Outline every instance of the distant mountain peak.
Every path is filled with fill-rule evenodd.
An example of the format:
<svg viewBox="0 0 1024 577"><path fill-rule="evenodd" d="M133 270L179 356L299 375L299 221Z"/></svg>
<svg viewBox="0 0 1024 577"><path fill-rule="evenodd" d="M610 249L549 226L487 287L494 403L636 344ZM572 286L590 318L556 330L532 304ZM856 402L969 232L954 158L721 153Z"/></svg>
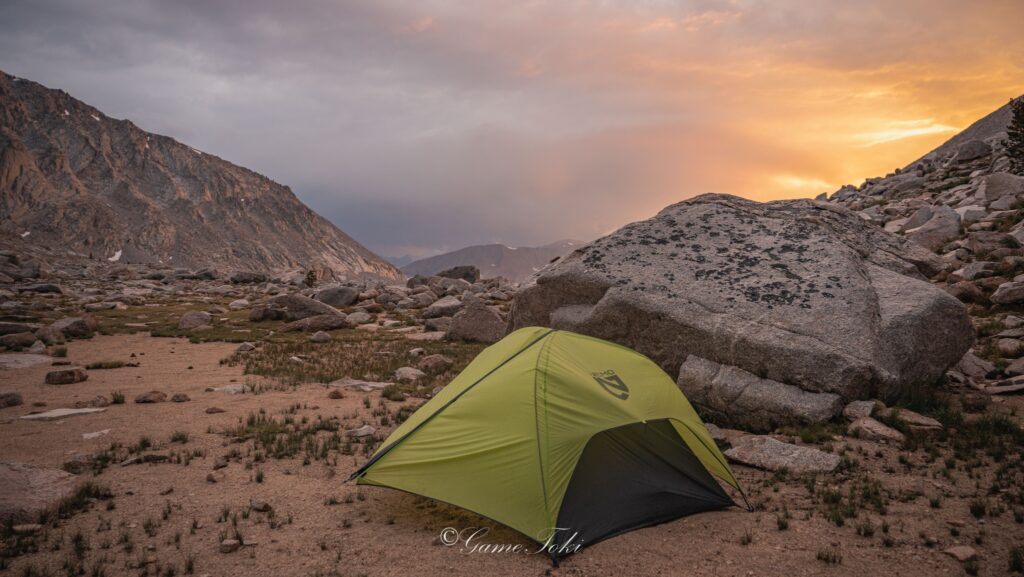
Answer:
<svg viewBox="0 0 1024 577"><path fill-rule="evenodd" d="M401 267L402 271L411 276L416 274L427 276L459 265L473 265L479 269L483 278L503 277L515 282L523 282L555 259L563 256L585 244L581 241L571 240L563 240L537 247L511 247L497 243L471 246L447 253L411 262Z"/></svg>

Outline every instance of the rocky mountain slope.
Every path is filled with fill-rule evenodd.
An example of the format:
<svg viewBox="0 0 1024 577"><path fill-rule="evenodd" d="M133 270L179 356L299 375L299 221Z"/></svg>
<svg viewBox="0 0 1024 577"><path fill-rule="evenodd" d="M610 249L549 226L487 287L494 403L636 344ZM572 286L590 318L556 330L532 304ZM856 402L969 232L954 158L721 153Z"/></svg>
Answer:
<svg viewBox="0 0 1024 577"><path fill-rule="evenodd" d="M116 120L65 93L0 72L0 234L12 239L70 254L126 263L150 263L165 267L209 267L279 272L296 269L315 270L321 278L377 278L399 281L404 275L299 201L289 188L256 173L166 137L145 132L128 120Z"/></svg>
<svg viewBox="0 0 1024 577"><path fill-rule="evenodd" d="M501 244L478 245L424 259L418 260L401 267L402 271L411 276L415 275L428 276L453 267L469 265L477 267L484 278L504 277L514 282L522 282L555 259L563 256L586 243L574 240L562 240L544 246L511 248Z"/></svg>
<svg viewBox="0 0 1024 577"><path fill-rule="evenodd" d="M1011 116L1008 104L975 123L932 152L891 175L866 180L860 187L846 186L830 196L830 202L855 210L866 221L912 240L938 254L944 265L931 276L931 281L968 305L978 331L979 342L951 376L979 387L999 390L1024 384L1024 278L1024 177L1009 173L1009 161L1003 143Z"/></svg>

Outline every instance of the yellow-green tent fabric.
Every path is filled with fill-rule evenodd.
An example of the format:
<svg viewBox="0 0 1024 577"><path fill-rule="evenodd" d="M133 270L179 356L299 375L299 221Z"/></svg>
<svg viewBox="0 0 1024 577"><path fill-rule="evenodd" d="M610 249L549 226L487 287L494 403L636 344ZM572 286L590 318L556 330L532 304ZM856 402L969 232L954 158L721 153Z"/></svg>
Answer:
<svg viewBox="0 0 1024 577"><path fill-rule="evenodd" d="M735 504L711 475L738 489L737 481L694 409L669 376L643 355L613 343L565 331L530 326L516 331L480 353L455 379L396 429L367 463L353 475L358 483L399 489L456 505L500 522L549 547L552 558L616 534L694 513Z"/></svg>

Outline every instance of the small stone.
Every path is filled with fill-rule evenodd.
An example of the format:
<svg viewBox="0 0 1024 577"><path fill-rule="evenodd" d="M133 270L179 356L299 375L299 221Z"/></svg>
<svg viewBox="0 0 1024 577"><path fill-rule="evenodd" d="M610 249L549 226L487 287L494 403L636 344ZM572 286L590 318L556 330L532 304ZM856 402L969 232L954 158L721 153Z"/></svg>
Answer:
<svg viewBox="0 0 1024 577"><path fill-rule="evenodd" d="M3 408L17 406L23 404L23 399L20 393L9 391L0 391L0 408Z"/></svg>
<svg viewBox="0 0 1024 577"><path fill-rule="evenodd" d="M217 414L227 412L223 409L218 407L208 407L205 411L205 413L210 414Z"/></svg>
<svg viewBox="0 0 1024 577"><path fill-rule="evenodd" d="M346 433L349 437L359 438L364 437L371 436L377 431L374 427L370 425L364 425L358 428L347 430Z"/></svg>
<svg viewBox="0 0 1024 577"><path fill-rule="evenodd" d="M250 342L244 342L236 348L236 353L244 353L249 352L255 350L256 346Z"/></svg>
<svg viewBox="0 0 1024 577"><path fill-rule="evenodd" d="M215 484L218 482L217 478L215 474L211 472L207 474L206 480L208 483Z"/></svg>
<svg viewBox="0 0 1024 577"><path fill-rule="evenodd" d="M904 441L904 435L900 432L870 417L862 417L853 421L848 429L850 433L859 438L876 441L890 441L896 443L900 443Z"/></svg>
<svg viewBox="0 0 1024 577"><path fill-rule="evenodd" d="M344 398L344 395L340 390L336 389L332 389L328 394L328 398L336 400Z"/></svg>
<svg viewBox="0 0 1024 577"><path fill-rule="evenodd" d="M154 390L137 396L135 397L134 402L140 404L160 403L167 401L167 396L164 392Z"/></svg>
<svg viewBox="0 0 1024 577"><path fill-rule="evenodd" d="M309 340L314 343L325 343L331 341L332 339L331 335L323 331L318 331L311 336L310 336Z"/></svg>
<svg viewBox="0 0 1024 577"><path fill-rule="evenodd" d="M408 351L408 355L413 358L423 356L426 354L426 349L418 347L412 349Z"/></svg>
<svg viewBox="0 0 1024 577"><path fill-rule="evenodd" d="M48 372L45 378L45 384L62 385L77 383L88 379L88 375L84 369L80 368L69 368Z"/></svg>
<svg viewBox="0 0 1024 577"><path fill-rule="evenodd" d="M171 396L171 401L177 403L189 402L191 399L187 394L183 393L176 393Z"/></svg>
<svg viewBox="0 0 1024 577"><path fill-rule="evenodd" d="M250 501L250 506L252 510L259 512L269 512L272 508L269 503L258 500L251 498Z"/></svg>
<svg viewBox="0 0 1024 577"><path fill-rule="evenodd" d="M232 553L238 550L241 546L241 542L237 540L233 539L226 539L221 542L219 548L220 552L225 554Z"/></svg>
<svg viewBox="0 0 1024 577"><path fill-rule="evenodd" d="M414 383L426 376L426 373L418 369L411 367L401 367L395 371L394 376L395 380L406 383Z"/></svg>
<svg viewBox="0 0 1024 577"><path fill-rule="evenodd" d="M453 364L453 360L446 356L439 354L433 354L422 358L417 364L418 369L427 373L441 373L451 368Z"/></svg>
<svg viewBox="0 0 1024 577"><path fill-rule="evenodd" d="M957 545L949 548L943 551L946 554L951 556L960 562L965 562L977 556L977 551L971 547L963 545Z"/></svg>
<svg viewBox="0 0 1024 577"><path fill-rule="evenodd" d="M841 458L837 455L810 448L784 443L767 436L749 435L733 440L733 447L724 453L728 458L738 463L772 471L785 469L794 474L812 473L824 473L833 471L839 465Z"/></svg>
<svg viewBox="0 0 1024 577"><path fill-rule="evenodd" d="M941 430L943 427L940 422L933 418L922 415L910 410L901 408L893 408L888 411L888 416L896 419L908 427L913 433L924 434Z"/></svg>

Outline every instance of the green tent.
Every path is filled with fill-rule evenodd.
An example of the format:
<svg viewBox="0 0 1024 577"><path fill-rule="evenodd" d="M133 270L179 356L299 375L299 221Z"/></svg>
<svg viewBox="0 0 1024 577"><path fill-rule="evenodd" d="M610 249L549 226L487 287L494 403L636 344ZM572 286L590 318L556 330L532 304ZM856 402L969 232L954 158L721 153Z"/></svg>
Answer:
<svg viewBox="0 0 1024 577"><path fill-rule="evenodd" d="M565 331L531 327L518 330L481 352L459 376L397 428L365 465L353 474L358 483L398 489L453 504L509 526L540 543L553 560L605 538L697 512L727 507L734 504L712 475L739 489L736 479L693 408L670 377L653 362L633 350L602 340Z"/></svg>

